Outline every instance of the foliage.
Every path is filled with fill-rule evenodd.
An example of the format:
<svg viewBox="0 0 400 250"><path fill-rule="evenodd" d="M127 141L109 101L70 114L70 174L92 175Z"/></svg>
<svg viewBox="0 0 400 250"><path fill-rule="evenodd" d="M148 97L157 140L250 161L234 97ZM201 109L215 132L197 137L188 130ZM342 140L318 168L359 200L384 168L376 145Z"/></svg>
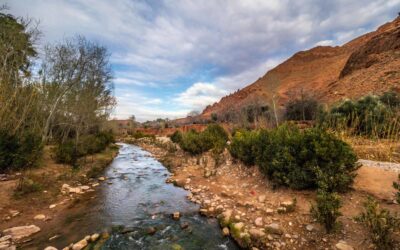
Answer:
<svg viewBox="0 0 400 250"><path fill-rule="evenodd" d="M71 165L75 167L77 166L77 162L80 157L90 154L94 154L103 151L109 144L114 142L114 136L109 132L99 132L99 133L86 136L77 143L75 140L69 140L56 146L54 150L56 159L58 163L63 163Z"/></svg>
<svg viewBox="0 0 400 250"><path fill-rule="evenodd" d="M43 187L42 186L41 184L29 178L22 176L19 180L18 184L15 190L14 191L14 197L18 198L23 196L27 194L33 193L41 191Z"/></svg>
<svg viewBox="0 0 400 250"><path fill-rule="evenodd" d="M212 113L211 115L211 119L214 123L215 122L218 120L218 115L216 113Z"/></svg>
<svg viewBox="0 0 400 250"><path fill-rule="evenodd" d="M240 130L235 132L232 138L231 143L228 148L230 152L233 157L242 161L245 165L251 166L255 164L257 156L256 152L257 142L260 136L258 131Z"/></svg>
<svg viewBox="0 0 400 250"><path fill-rule="evenodd" d="M224 129L220 125L216 124L210 124L203 132L199 133L193 130L183 134L181 139L179 143L180 147L185 151L193 155L199 154L211 150L217 154L222 152L225 147L228 136Z"/></svg>
<svg viewBox="0 0 400 250"><path fill-rule="evenodd" d="M146 134L141 131L135 131L132 135L135 139L148 138L150 138L155 139L155 135Z"/></svg>
<svg viewBox="0 0 400 250"><path fill-rule="evenodd" d="M397 137L400 131L400 117L397 109L398 107L399 97L397 93L393 92L386 92L381 97L373 96L367 96L355 101L348 100L333 108L329 112L321 114L318 120L320 126L333 129L337 131L348 131L352 134L380 138L389 138L393 136Z"/></svg>
<svg viewBox="0 0 400 250"><path fill-rule="evenodd" d="M341 214L339 210L341 206L340 196L335 192L329 192L323 189L319 189L317 195L316 204L311 206L311 211L310 211L312 215L319 223L323 224L327 232L330 233L338 226L337 219Z"/></svg>
<svg viewBox="0 0 400 250"><path fill-rule="evenodd" d="M315 120L317 116L319 108L320 108L318 103L315 99L308 97L302 97L302 98L289 101L287 105L286 104L286 109L285 116L286 120L297 120L295 121L304 120Z"/></svg>
<svg viewBox="0 0 400 250"><path fill-rule="evenodd" d="M22 134L14 135L10 134L9 131L0 130L0 172L3 172L7 170L15 170L32 166L36 164L41 155L42 145L40 136L33 134L28 131Z"/></svg>
<svg viewBox="0 0 400 250"><path fill-rule="evenodd" d="M355 219L364 224L368 228L372 241L378 250L379 249L386 250L393 249L394 244L393 233L400 230L400 218L397 217L397 215L392 215L388 210L380 208L378 202L373 199L370 196L364 204L364 211Z"/></svg>
<svg viewBox="0 0 400 250"><path fill-rule="evenodd" d="M399 182L393 182L393 187L397 190L396 195L396 199L397 203L399 203L400 205L400 175L399 173L398 178Z"/></svg>
<svg viewBox="0 0 400 250"><path fill-rule="evenodd" d="M285 185L296 189L317 188L317 171L321 170L325 174L332 180L329 191L345 191L352 183L355 176L356 164L356 156L349 145L330 134L320 129L315 128L306 130L302 132L290 125L283 125L272 131L262 133L259 144L262 148L258 150L259 154L257 158L257 163L263 173L264 173L278 185Z"/></svg>
<svg viewBox="0 0 400 250"><path fill-rule="evenodd" d="M170 137L171 141L175 143L179 143L182 139L182 133L178 130L176 130Z"/></svg>

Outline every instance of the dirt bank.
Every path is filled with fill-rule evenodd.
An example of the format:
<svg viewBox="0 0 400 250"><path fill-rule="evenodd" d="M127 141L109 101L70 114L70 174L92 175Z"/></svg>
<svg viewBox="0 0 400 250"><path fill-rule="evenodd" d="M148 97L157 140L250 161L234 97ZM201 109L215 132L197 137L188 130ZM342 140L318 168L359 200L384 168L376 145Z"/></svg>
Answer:
<svg viewBox="0 0 400 250"><path fill-rule="evenodd" d="M81 165L79 169L73 169L69 166L55 163L51 155L51 150L46 147L43 159L39 167L18 173L11 173L7 175L4 181L0 181L0 233L5 229L19 226L32 225L37 225L41 231L29 237L25 237L16 244L24 249L38 249L38 242L47 242L50 246L53 240L63 236L63 232L67 231L75 223L79 223L79 217L91 201L96 195L95 189L102 183L95 178L96 175L101 175L103 171L117 154L118 148L114 145L95 155L88 156L81 160ZM38 187L36 191L30 185L26 189L32 188L31 193L21 194L16 194L15 190L22 178ZM63 239L67 242L74 242L67 239ZM62 193L62 185L64 185L64 189Z"/></svg>
<svg viewBox="0 0 400 250"><path fill-rule="evenodd" d="M268 180L263 177L256 167L249 168L239 163L234 163L226 151L221 164L216 166L213 157L207 154L197 157L191 157L179 150L174 152L161 144L141 143L140 145L164 163L174 174L170 181L190 191L189 199L201 205L201 213L207 216L219 217L222 222L225 217L229 217L229 224L224 230L224 234L229 232L242 246L255 247L261 249L336 249L336 245L342 240L355 249L368 249L372 248L368 233L363 226L352 219L362 211L362 204L369 194L379 200L382 206L392 211L400 211L399 205L393 204L394 190L391 186L392 181L396 180L397 174L391 171L368 167L361 167L358 172L358 176L355 181L354 190L342 195L343 206L341 210L343 216L339 219L342 226L336 233L328 235L321 226L312 219L309 212L311 202L314 202L315 191L296 191L284 188L275 189ZM296 202L294 212L283 211L295 198Z"/></svg>

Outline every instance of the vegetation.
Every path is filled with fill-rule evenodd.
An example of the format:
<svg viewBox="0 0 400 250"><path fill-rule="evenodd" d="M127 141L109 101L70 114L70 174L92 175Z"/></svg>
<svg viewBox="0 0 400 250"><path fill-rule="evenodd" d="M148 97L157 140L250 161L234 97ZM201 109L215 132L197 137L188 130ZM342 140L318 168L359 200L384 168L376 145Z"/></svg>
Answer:
<svg viewBox="0 0 400 250"><path fill-rule="evenodd" d="M171 141L175 143L178 143L179 144L182 139L182 134L181 132L177 130L177 131L174 132L170 137Z"/></svg>
<svg viewBox="0 0 400 250"><path fill-rule="evenodd" d="M233 157L241 160L245 163L250 165L255 162L263 173L277 185L282 185L297 189L317 188L317 174L320 170L332 180L327 189L329 191L345 191L350 187L353 181L357 167L356 162L356 157L350 146L333 135L321 129L315 128L302 131L291 125L285 124L273 130L261 130L257 132L239 132L234 135L231 145L229 149Z"/></svg>
<svg viewBox="0 0 400 250"><path fill-rule="evenodd" d="M216 154L221 153L225 147L228 139L228 136L224 129L218 124L210 124L204 131L200 133L193 130L186 133L182 134L182 137L179 142L179 146L185 151L193 155L199 154L207 151L212 150Z"/></svg>
<svg viewBox="0 0 400 250"><path fill-rule="evenodd" d="M288 102L286 106L285 116L286 120L293 120L297 121L304 120L315 120L317 116L320 109L318 102L314 99L310 97L306 97L302 95L300 99L294 99Z"/></svg>
<svg viewBox="0 0 400 250"><path fill-rule="evenodd" d="M235 132L231 140L231 143L228 148L230 152L233 157L240 160L245 164L249 166L255 165L257 156L257 152L258 140L260 136L258 131L240 130Z"/></svg>
<svg viewBox="0 0 400 250"><path fill-rule="evenodd" d="M364 204L364 211L355 219L365 225L368 229L373 243L377 249L387 250L394 249L395 242L393 238L393 233L399 231L400 227L400 218L391 214L388 210L379 208L379 204L372 198L370 196Z"/></svg>
<svg viewBox="0 0 400 250"><path fill-rule="evenodd" d="M367 96L355 101L348 100L333 108L328 113L322 113L318 119L319 125L326 128L330 128L336 131L345 131L352 135L358 135L376 138L384 138L397 139L400 132L400 124L399 105L400 99L399 94L393 91L389 91L380 96Z"/></svg>
<svg viewBox="0 0 400 250"><path fill-rule="evenodd" d="M81 157L90 154L94 154L100 152L106 148L109 144L114 142L114 136L110 133L101 132L92 135L88 135L81 139L80 143L77 146L73 140L69 140L59 145L55 149L55 156L58 163L65 163L77 167L77 160Z"/></svg>
<svg viewBox="0 0 400 250"><path fill-rule="evenodd" d="M338 226L337 219L341 214L339 210L341 206L340 196L335 192L329 192L325 190L321 189L317 191L316 205L312 205L311 209L311 213L314 218L325 227L327 233L330 233Z"/></svg>
<svg viewBox="0 0 400 250"><path fill-rule="evenodd" d="M38 55L35 43L40 32L31 20L18 18L11 15L2 13L0 8L0 172L34 166L40 157L43 146L47 143L62 145L69 145L75 149L71 151L78 151L81 144L92 143L86 146L87 153L95 152L102 147L96 140L102 140L92 135L102 130L102 124L106 121L115 102L112 92L113 87L111 81L112 76L107 49L82 37L73 38L54 45L47 45L44 49L44 56L40 59L42 63L38 68L37 73L32 71L33 62L38 60ZM38 77L32 78L34 74Z"/></svg>

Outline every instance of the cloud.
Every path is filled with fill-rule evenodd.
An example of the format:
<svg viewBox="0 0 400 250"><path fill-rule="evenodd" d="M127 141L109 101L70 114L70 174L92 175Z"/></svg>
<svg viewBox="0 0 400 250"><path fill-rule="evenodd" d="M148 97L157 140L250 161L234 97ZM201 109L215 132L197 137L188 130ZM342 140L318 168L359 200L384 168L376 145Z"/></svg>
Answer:
<svg viewBox="0 0 400 250"><path fill-rule="evenodd" d="M185 107L189 107L191 109L200 111L207 105L216 101L223 96L227 94L226 90L221 89L210 83L205 83L199 82L194 84L177 96L174 100L180 103Z"/></svg>
<svg viewBox="0 0 400 250"><path fill-rule="evenodd" d="M340 45L394 18L400 6L400 0L362 0L358 1L338 0L333 1L305 0L292 1L288 0L239 0L235 1L213 0L207 1L185 0L162 0L158 1L132 0L110 1L106 0L1 0L9 5L13 14L20 16L28 16L41 20L40 27L44 35L41 43L53 42L77 34L83 34L89 38L107 46L112 53L111 60L115 68L116 88L131 86L131 91L139 90L148 98L175 99L183 111L188 107L199 107L207 102L212 102L224 92L228 92L245 86L264 74L268 68L268 62L273 65L296 52L316 45ZM184 99L186 92L196 90L196 83L208 83L216 88L208 99L203 93L197 100ZM169 106L160 107L159 116L167 113ZM153 91L144 91L151 87ZM137 102L136 106L143 105Z"/></svg>

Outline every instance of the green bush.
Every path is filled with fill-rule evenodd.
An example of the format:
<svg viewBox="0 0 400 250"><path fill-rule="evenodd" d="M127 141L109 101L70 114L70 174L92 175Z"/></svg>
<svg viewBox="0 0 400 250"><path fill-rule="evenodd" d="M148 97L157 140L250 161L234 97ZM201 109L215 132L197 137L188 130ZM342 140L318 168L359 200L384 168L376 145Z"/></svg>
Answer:
<svg viewBox="0 0 400 250"><path fill-rule="evenodd" d="M179 144L182 150L188 152L193 155L200 154L207 151L211 150L217 154L222 152L226 145L226 142L228 138L227 134L223 128L217 124L210 124L203 132L199 133L193 130L183 134Z"/></svg>
<svg viewBox="0 0 400 250"><path fill-rule="evenodd" d="M15 170L33 166L35 166L42 154L42 149L43 149L40 136L30 132L26 132L18 135L13 135L8 132L4 130L0 130L0 173L9 170Z"/></svg>
<svg viewBox="0 0 400 250"><path fill-rule="evenodd" d="M155 139L155 135L146 134L141 131L135 131L132 135L135 139L148 138L150 138Z"/></svg>
<svg viewBox="0 0 400 250"><path fill-rule="evenodd" d="M233 136L230 144L228 148L230 152L233 157L242 161L245 165L251 166L255 164L257 156L256 151L257 142L259 139L259 133L256 131L251 131L244 130L240 131L236 131Z"/></svg>
<svg viewBox="0 0 400 250"><path fill-rule="evenodd" d="M339 210L341 206L340 196L334 192L329 192L323 189L319 189L317 195L316 204L311 206L311 215L320 223L325 227L327 233L331 233L338 225L337 218L342 215Z"/></svg>
<svg viewBox="0 0 400 250"><path fill-rule="evenodd" d="M348 100L333 108L328 113L322 113L318 118L318 124L323 127L327 128L331 128L337 131L348 131L352 134L372 137L387 138L394 135L398 136L400 129L400 118L398 113L395 108L399 106L398 94L390 92L387 92L380 97L374 96L367 96L355 101Z"/></svg>
<svg viewBox="0 0 400 250"><path fill-rule="evenodd" d="M75 167L77 166L77 162L80 157L90 154L98 153L102 151L111 143L115 141L112 132L98 132L100 133L89 135L83 136L79 142L77 143L72 139L58 145L54 149L56 161L59 163L63 163L71 165Z"/></svg>
<svg viewBox="0 0 400 250"><path fill-rule="evenodd" d="M171 141L175 143L179 143L182 139L182 134L181 132L177 130L177 131L174 132L170 137Z"/></svg>
<svg viewBox="0 0 400 250"><path fill-rule="evenodd" d="M285 115L286 120L293 120L297 121L304 120L315 120L317 116L320 106L316 100L312 98L304 98L300 99L295 99L291 101L290 100L286 106L286 110Z"/></svg>
<svg viewBox="0 0 400 250"><path fill-rule="evenodd" d="M393 238L393 233L400 230L400 220L397 215L393 216L388 210L384 209L380 209L379 205L373 198L369 197L367 201L364 204L364 211L355 219L365 225L368 229L373 243L377 249L387 250L394 249L395 242Z"/></svg>
<svg viewBox="0 0 400 250"><path fill-rule="evenodd" d="M317 171L321 171L332 179L330 183L329 191L345 191L352 183L355 176L354 172L357 168L356 163L356 157L353 151L349 145L323 130L315 128L306 130L302 132L295 127L288 125L283 125L272 131L262 133L259 143L257 163L263 173L277 184L287 186L297 189L317 188Z"/></svg>

